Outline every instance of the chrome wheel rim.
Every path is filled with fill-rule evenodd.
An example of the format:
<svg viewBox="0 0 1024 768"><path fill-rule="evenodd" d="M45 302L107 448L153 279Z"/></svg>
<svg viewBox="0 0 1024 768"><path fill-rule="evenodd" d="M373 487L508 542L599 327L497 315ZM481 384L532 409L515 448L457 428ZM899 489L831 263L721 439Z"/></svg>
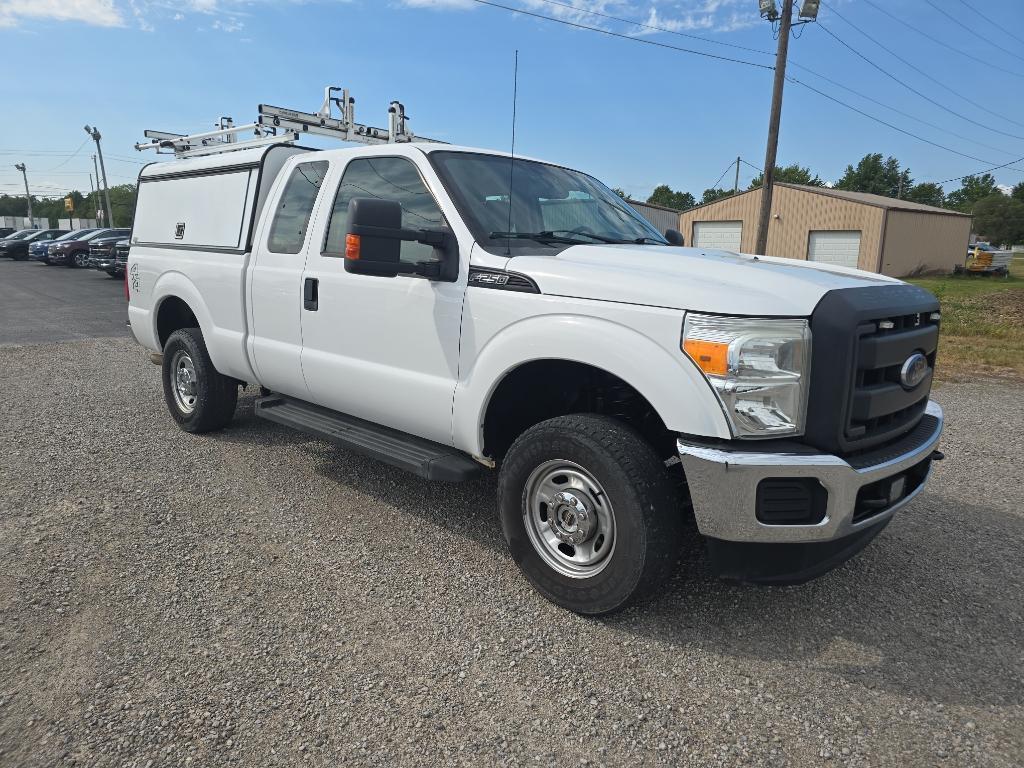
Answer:
<svg viewBox="0 0 1024 768"><path fill-rule="evenodd" d="M173 355L171 369L172 391L176 405L183 414L190 414L195 410L197 398L197 378L193 361L187 352L180 350Z"/></svg>
<svg viewBox="0 0 1024 768"><path fill-rule="evenodd" d="M608 564L615 545L615 519L612 504L600 483L583 467L569 460L558 459L545 462L533 470L525 483L523 511L526 530L533 548L552 569L569 578L590 578L601 572Z"/></svg>

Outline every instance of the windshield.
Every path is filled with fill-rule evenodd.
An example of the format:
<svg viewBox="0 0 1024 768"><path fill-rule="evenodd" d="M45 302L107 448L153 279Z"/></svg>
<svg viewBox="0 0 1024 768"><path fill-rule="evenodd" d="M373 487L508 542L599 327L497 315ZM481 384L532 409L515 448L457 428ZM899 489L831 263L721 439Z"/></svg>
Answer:
<svg viewBox="0 0 1024 768"><path fill-rule="evenodd" d="M69 232L55 238L55 242L59 241L78 240L85 237L94 230L88 229L90 230L78 230Z"/></svg>
<svg viewBox="0 0 1024 768"><path fill-rule="evenodd" d="M503 252L526 248L530 249L563 247L577 243L635 243L668 244L663 236L617 195L595 179L583 173L539 162L492 155L474 153L439 151L428 155L477 241L486 248Z"/></svg>
<svg viewBox="0 0 1024 768"><path fill-rule="evenodd" d="M30 230L23 230L10 235L7 239L10 240L23 240L27 238L32 235L36 234L39 230L32 229Z"/></svg>

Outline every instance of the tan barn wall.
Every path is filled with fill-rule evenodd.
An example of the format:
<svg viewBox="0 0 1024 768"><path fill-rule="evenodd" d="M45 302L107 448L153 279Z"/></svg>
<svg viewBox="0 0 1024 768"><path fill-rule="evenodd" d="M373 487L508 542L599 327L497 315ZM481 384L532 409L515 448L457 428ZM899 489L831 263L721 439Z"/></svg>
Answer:
<svg viewBox="0 0 1024 768"><path fill-rule="evenodd" d="M859 230L861 234L858 267L873 272L878 270L879 249L885 212L882 208L777 185L773 198L773 208L767 247L767 255L801 259L807 259L809 232L813 230ZM754 251L761 190L754 190L680 214L680 230L686 237L687 244L693 244L693 223L704 221L744 221L741 236L741 250L749 254Z"/></svg>
<svg viewBox="0 0 1024 768"><path fill-rule="evenodd" d="M882 273L896 277L903 277L918 271L941 270L950 273L956 265L964 263L972 222L970 217L935 214L902 210L891 210L888 217L883 248Z"/></svg>

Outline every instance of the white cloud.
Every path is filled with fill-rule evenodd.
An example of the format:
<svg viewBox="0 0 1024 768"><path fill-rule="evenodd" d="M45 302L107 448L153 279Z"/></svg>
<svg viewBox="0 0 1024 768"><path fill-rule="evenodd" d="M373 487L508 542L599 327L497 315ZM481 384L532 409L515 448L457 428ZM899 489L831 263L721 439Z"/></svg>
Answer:
<svg viewBox="0 0 1024 768"><path fill-rule="evenodd" d="M500 0L505 4L561 19L611 29L617 23L598 14L634 20L640 24L659 27L669 31L687 32L692 31L729 32L754 25L758 22L757 5L753 0L645 0L554 0L550 2L543 0ZM403 6L417 8L432 8L442 10L459 10L480 7L474 0L400 0ZM637 28L635 34L652 34L654 30Z"/></svg>
<svg viewBox="0 0 1024 768"><path fill-rule="evenodd" d="M223 19L218 19L214 21L211 28L228 33L232 33L240 30L244 28L244 23L236 19L227 18Z"/></svg>
<svg viewBox="0 0 1024 768"><path fill-rule="evenodd" d="M125 20L114 4L114 0L0 0L0 27L12 27L25 20L75 21L97 26L113 27L124 26Z"/></svg>

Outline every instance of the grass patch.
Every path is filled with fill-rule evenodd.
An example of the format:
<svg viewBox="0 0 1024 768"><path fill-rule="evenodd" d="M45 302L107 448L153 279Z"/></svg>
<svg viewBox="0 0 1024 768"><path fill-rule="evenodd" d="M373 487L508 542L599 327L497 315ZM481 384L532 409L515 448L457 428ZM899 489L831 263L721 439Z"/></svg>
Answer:
<svg viewBox="0 0 1024 768"><path fill-rule="evenodd" d="M942 321L936 376L941 379L961 379L981 375L1015 378L1024 378L1024 261L1015 258L1008 277L975 277L955 275L911 279L907 281L932 291L941 301Z"/></svg>

